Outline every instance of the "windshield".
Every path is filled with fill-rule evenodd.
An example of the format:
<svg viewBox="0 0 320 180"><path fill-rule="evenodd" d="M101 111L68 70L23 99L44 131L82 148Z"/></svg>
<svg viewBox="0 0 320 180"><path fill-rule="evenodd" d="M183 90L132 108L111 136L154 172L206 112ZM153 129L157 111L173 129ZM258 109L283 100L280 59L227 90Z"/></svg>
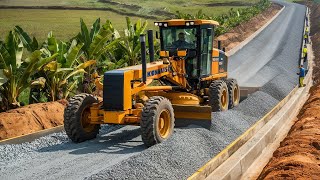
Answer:
<svg viewBox="0 0 320 180"><path fill-rule="evenodd" d="M179 49L179 50L186 49L195 49L196 47L196 28L194 27L168 27L162 29L163 46L164 50L168 50Z"/></svg>

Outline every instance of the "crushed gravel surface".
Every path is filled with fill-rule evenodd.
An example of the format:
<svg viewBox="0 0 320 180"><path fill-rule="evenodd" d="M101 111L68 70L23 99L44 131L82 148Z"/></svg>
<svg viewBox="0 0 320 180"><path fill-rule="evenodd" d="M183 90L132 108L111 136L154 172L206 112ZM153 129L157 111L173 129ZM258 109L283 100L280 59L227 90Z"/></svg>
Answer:
<svg viewBox="0 0 320 180"><path fill-rule="evenodd" d="M273 97L266 93L261 91L258 91L250 95L249 96L249 97L241 102L238 107L237 107L232 110L239 111L247 116L256 117L256 120L258 117L258 119L262 117L274 107L279 101L273 98Z"/></svg>
<svg viewBox="0 0 320 180"><path fill-rule="evenodd" d="M46 136L29 143L26 143L14 145L0 145L0 155L1 159L0 164L0 179L82 179L87 176L98 172L106 167L106 164L113 165L145 149L140 136L140 129L136 127L126 127L120 128L120 126L103 126L99 137L93 140L82 143L76 144L70 141L65 133L57 133Z"/></svg>
<svg viewBox="0 0 320 180"><path fill-rule="evenodd" d="M222 137L218 137L211 131L201 128L193 128L191 129L177 129L172 137L164 143L159 144L148 149L142 152L138 155L130 158L100 172L87 179L183 179L188 177L190 173L195 171L203 165L201 164L214 155L214 152L220 152L226 144L218 144L215 142L223 142Z"/></svg>

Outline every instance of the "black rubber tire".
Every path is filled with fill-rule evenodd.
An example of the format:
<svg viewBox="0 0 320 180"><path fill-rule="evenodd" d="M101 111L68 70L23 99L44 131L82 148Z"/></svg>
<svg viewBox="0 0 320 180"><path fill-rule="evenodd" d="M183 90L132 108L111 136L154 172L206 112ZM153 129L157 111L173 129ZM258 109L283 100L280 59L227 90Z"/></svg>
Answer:
<svg viewBox="0 0 320 180"><path fill-rule="evenodd" d="M237 83L236 79L228 79L227 82L229 97L229 109L233 108L239 105L240 99L240 89L238 83ZM237 92L235 92L235 87L237 90ZM238 94L235 94L236 93Z"/></svg>
<svg viewBox="0 0 320 180"><path fill-rule="evenodd" d="M229 102L228 88L226 83L222 80L216 80L212 82L209 87L209 105L211 106L212 112L223 111L227 110L228 109L228 105L224 106L226 107L223 107L221 98L223 94L223 91L226 91L227 95L226 96L226 103L228 104Z"/></svg>
<svg viewBox="0 0 320 180"><path fill-rule="evenodd" d="M160 143L171 137L172 134L174 129L174 122L175 120L174 115L174 111L171 102L167 98L160 96L153 96L146 102L142 112L140 124L141 127L142 139L146 147L150 147L158 143ZM169 110L170 116L170 125L169 134L165 139L161 137L159 132L158 131L158 124L160 113L165 109Z"/></svg>
<svg viewBox="0 0 320 180"><path fill-rule="evenodd" d="M100 125L94 125L94 128L89 132L84 130L84 129L81 122L82 114L83 110L93 104L98 102L98 99L92 95L83 93L70 98L69 102L64 112L64 126L66 133L70 139L74 142L79 143L87 140L94 139L97 135L99 133Z"/></svg>

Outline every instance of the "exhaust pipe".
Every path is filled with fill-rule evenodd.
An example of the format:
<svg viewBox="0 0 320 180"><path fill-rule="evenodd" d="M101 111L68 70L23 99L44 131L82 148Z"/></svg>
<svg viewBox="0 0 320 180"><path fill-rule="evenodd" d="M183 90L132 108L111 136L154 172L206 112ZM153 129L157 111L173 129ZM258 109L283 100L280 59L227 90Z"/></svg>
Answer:
<svg viewBox="0 0 320 180"><path fill-rule="evenodd" d="M149 54L150 62L154 62L154 50L153 35L153 30L148 30L148 40L149 50Z"/></svg>
<svg viewBox="0 0 320 180"><path fill-rule="evenodd" d="M146 42L145 35L143 34L140 35L141 50L142 66L142 79L143 83L146 83L147 76L146 69Z"/></svg>

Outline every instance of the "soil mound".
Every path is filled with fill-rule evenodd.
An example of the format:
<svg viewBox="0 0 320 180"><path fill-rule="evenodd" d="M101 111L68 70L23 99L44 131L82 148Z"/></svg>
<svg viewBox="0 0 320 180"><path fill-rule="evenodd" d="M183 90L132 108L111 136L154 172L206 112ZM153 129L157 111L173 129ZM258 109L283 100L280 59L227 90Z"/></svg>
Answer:
<svg viewBox="0 0 320 180"><path fill-rule="evenodd" d="M64 109L67 103L66 101L61 101L57 102L53 102L34 104L15 109L10 110L6 112L0 113L0 140L3 140L9 138L27 134L41 130L54 127L63 124L63 117Z"/></svg>

